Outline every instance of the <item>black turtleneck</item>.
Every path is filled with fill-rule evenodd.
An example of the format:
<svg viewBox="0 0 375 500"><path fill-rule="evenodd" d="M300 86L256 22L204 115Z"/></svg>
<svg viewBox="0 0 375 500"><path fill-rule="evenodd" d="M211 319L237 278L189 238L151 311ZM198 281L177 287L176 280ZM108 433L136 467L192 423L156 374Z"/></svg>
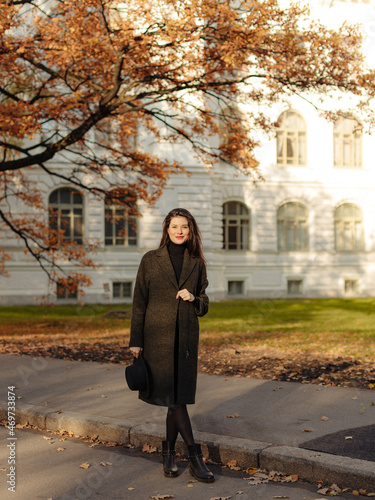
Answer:
<svg viewBox="0 0 375 500"><path fill-rule="evenodd" d="M170 257L175 273L178 283L180 278L183 266L184 252L187 246L187 243L180 244L176 244L170 241L168 245L168 250Z"/></svg>
<svg viewBox="0 0 375 500"><path fill-rule="evenodd" d="M170 241L167 247L177 280L179 282L183 266L184 252L187 246L187 243L180 244L176 244ZM199 306L199 299L195 296L193 303L194 306L198 308Z"/></svg>

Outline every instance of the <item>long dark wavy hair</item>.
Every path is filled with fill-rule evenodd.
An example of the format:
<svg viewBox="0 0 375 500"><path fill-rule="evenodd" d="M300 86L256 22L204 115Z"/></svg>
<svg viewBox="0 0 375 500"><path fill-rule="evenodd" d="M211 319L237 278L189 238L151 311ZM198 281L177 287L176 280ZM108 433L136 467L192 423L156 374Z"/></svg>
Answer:
<svg viewBox="0 0 375 500"><path fill-rule="evenodd" d="M168 213L163 222L163 230L159 248L162 248L168 245L170 241L168 230L170 223L172 218L177 217L183 217L187 219L189 228L189 233L187 241L187 248L190 255L200 258L204 262L206 262L201 248L201 234L196 221L192 214L187 210L183 208L175 208Z"/></svg>

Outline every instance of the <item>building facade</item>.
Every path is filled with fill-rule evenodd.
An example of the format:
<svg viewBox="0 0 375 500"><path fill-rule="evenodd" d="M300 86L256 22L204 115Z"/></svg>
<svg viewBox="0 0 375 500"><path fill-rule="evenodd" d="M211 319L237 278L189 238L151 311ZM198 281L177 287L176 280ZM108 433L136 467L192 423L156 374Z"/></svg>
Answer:
<svg viewBox="0 0 375 500"><path fill-rule="evenodd" d="M235 298L335 297L372 296L375 277L375 137L361 132L354 117L343 118L333 123L326 122L309 103L297 97L273 108L270 112L280 125L274 138L261 137L262 146L257 152L261 172L265 180L254 183L252 179L237 173L223 164L211 171L193 161L191 153L180 145L161 144L148 146L171 158L183 159L185 167L192 175L174 175L169 181L161 197L153 208L137 205L142 215L136 219L110 199L100 201L92 195L77 191L67 184L58 183L40 171L33 172L48 205L61 213L52 223L59 228L64 221L68 237L80 243L87 241L101 241L93 257L99 268L87 271L94 284L85 291L84 301L88 303L112 303L130 301L140 259L147 250L159 247L163 218L172 208L185 207L193 213L201 229L205 255L208 263L209 293L211 300ZM51 285L37 263L25 257L21 244L10 237L0 244L14 258L6 265L11 277L0 277L0 304L34 304L37 297L45 296L57 302L76 302L77 298L63 293L56 296L57 289ZM371 31L375 24L375 11L371 1L321 1L313 13L332 24L348 19L362 22L369 35L365 49L371 53Z"/></svg>

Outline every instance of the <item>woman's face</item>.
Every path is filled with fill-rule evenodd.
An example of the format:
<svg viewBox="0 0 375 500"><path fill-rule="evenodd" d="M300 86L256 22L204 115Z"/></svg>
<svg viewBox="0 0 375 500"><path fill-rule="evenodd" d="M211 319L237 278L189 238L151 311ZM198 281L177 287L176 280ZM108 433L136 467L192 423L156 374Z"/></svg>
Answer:
<svg viewBox="0 0 375 500"><path fill-rule="evenodd" d="M188 238L189 234L189 230L188 221L185 217L179 216L172 218L169 225L167 231L171 241L176 244L182 244L186 242Z"/></svg>

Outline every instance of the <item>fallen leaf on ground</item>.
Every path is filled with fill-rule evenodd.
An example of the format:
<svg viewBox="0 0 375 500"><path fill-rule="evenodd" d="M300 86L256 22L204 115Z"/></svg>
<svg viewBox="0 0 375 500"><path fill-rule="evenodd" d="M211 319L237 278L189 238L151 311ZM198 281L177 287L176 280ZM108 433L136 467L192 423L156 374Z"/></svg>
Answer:
<svg viewBox="0 0 375 500"><path fill-rule="evenodd" d="M287 496L273 496L272 499L289 499L289 497Z"/></svg>
<svg viewBox="0 0 375 500"><path fill-rule="evenodd" d="M334 484L331 485L330 489L339 493L343 492L342 491L342 490L339 486L334 483Z"/></svg>
<svg viewBox="0 0 375 500"><path fill-rule="evenodd" d="M327 488L323 488L318 490L317 492L322 495L329 496L337 496L339 493L340 492L336 490L328 487ZM341 493L341 490L340 491Z"/></svg>
<svg viewBox="0 0 375 500"><path fill-rule="evenodd" d="M60 414L63 413L63 410L58 410L54 413Z"/></svg>
<svg viewBox="0 0 375 500"><path fill-rule="evenodd" d="M322 415L321 420L326 421L330 420L329 419L328 417L324 416L323 417Z"/></svg>
<svg viewBox="0 0 375 500"><path fill-rule="evenodd" d="M241 470L241 467L238 466L236 460L234 459L230 461L226 464L231 470L235 470L237 471Z"/></svg>
<svg viewBox="0 0 375 500"><path fill-rule="evenodd" d="M283 482L297 482L298 480L298 476L297 474L293 474L293 475L286 476L282 481Z"/></svg>
<svg viewBox="0 0 375 500"><path fill-rule="evenodd" d="M227 415L227 418L239 418L239 414L235 413L232 415Z"/></svg>
<svg viewBox="0 0 375 500"><path fill-rule="evenodd" d="M253 485L266 484L270 481L275 482L287 483L292 482L298 482L298 474L286 474L275 471L268 472L263 470L255 470L253 473L251 470L251 477L242 479L247 480L249 485Z"/></svg>
<svg viewBox="0 0 375 500"><path fill-rule="evenodd" d="M105 395L101 395L102 398L107 398L107 396Z"/></svg>
<svg viewBox="0 0 375 500"><path fill-rule="evenodd" d="M107 466L111 466L113 464L110 462L99 462L100 467L101 466L105 466L103 467Z"/></svg>
<svg viewBox="0 0 375 500"><path fill-rule="evenodd" d="M322 488L317 491L317 493L321 494L322 495L326 495L329 490L329 489L327 486L326 488Z"/></svg>
<svg viewBox="0 0 375 500"><path fill-rule="evenodd" d="M80 468L87 469L91 466L90 465L88 462L85 462L81 464L80 467Z"/></svg>
<svg viewBox="0 0 375 500"><path fill-rule="evenodd" d="M147 444L144 444L142 450L142 452L150 453L154 453L157 452L157 448Z"/></svg>
<svg viewBox="0 0 375 500"><path fill-rule="evenodd" d="M44 436L43 435L43 439L48 440L52 440L53 438L52 437Z"/></svg>
<svg viewBox="0 0 375 500"><path fill-rule="evenodd" d="M370 390L369 384L374 385L373 363L348 357L329 356L324 354L309 354L299 351L297 357L270 354L264 348L238 349L235 343L225 347L232 347L229 352L213 342L212 345L201 345L199 351L202 372L227 376L252 377L277 381L294 381L315 384L361 388ZM26 325L21 322L16 325L0 325L0 329L7 330L7 337L0 340L0 353L73 360L97 361L101 363L128 364L132 362L132 354L125 349L123 327L118 331L111 333L110 338L94 325L88 322L78 341L73 329L69 334L61 333L63 322L43 329L43 334L35 335L35 324ZM15 336L9 336L9 328L13 334L22 333L22 338ZM66 366L67 370L74 369L74 366ZM298 373L291 378L290 373ZM324 387L317 387L318 392ZM93 332L99 336L92 337ZM106 370L112 370L109 366Z"/></svg>
<svg viewBox="0 0 375 500"><path fill-rule="evenodd" d="M312 430L308 429L303 429L302 433L303 432L314 432Z"/></svg>
<svg viewBox="0 0 375 500"><path fill-rule="evenodd" d="M59 451L63 451L66 449L62 447L59 447L59 449L58 447L56 451L61 452Z"/></svg>
<svg viewBox="0 0 375 500"><path fill-rule="evenodd" d="M353 439L353 436L345 436L345 440Z"/></svg>
<svg viewBox="0 0 375 500"><path fill-rule="evenodd" d="M253 477L248 480L249 481L248 484L251 485L259 485L263 483L268 483L268 479L267 481L262 481L261 479Z"/></svg>
<svg viewBox="0 0 375 500"><path fill-rule="evenodd" d="M175 498L174 495L165 495L159 494L155 496L151 496L150 494L150 498L154 500L164 500L171 499Z"/></svg>
<svg viewBox="0 0 375 500"><path fill-rule="evenodd" d="M213 497L209 500L228 500L232 498L231 496L225 497L221 497L222 496L218 497Z"/></svg>
<svg viewBox="0 0 375 500"><path fill-rule="evenodd" d="M365 406L363 406L360 411L360 415L361 414L364 412L365 408Z"/></svg>
<svg viewBox="0 0 375 500"><path fill-rule="evenodd" d="M208 458L205 460L204 460L206 464L217 465L218 465L218 463L213 461L212 459Z"/></svg>

